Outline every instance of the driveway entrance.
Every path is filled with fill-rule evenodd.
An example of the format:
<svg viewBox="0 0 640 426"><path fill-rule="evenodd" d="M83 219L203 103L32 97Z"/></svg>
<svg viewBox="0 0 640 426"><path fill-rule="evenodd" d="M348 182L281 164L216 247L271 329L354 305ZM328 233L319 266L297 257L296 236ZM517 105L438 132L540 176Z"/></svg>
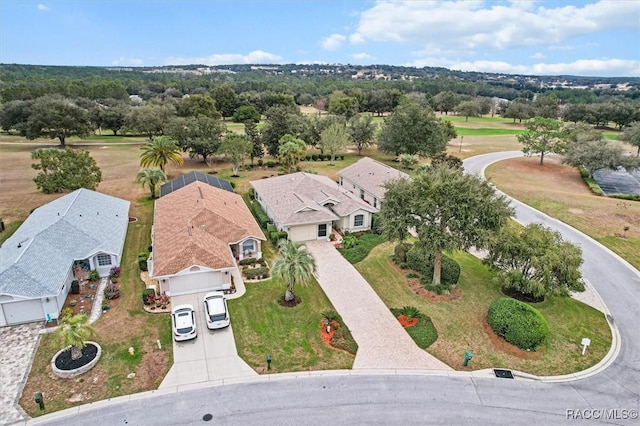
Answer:
<svg viewBox="0 0 640 426"><path fill-rule="evenodd" d="M317 278L320 285L350 330L359 347L353 366L354 369L426 369L453 370L449 366L418 347L364 278L359 273L334 247L331 243L324 241L312 241L305 244L315 258L317 265Z"/></svg>
<svg viewBox="0 0 640 426"><path fill-rule="evenodd" d="M218 330L208 330L203 310L203 299L206 293L201 293L176 296L171 298L172 307L184 304L192 304L196 313L196 323L198 335L196 339L183 342L173 342L174 364L160 385L160 389L217 380L242 377L258 376L259 375L238 356L233 335L232 325L226 328ZM233 324L233 316L230 323Z"/></svg>

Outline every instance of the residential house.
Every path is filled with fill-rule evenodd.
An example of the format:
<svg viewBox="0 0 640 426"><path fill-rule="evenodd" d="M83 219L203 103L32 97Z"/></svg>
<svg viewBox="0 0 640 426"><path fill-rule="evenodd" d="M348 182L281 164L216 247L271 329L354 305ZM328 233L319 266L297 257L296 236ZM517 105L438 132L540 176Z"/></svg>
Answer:
<svg viewBox="0 0 640 426"><path fill-rule="evenodd" d="M385 192L384 184L388 181L404 177L409 179L409 175L389 166L368 157L364 157L357 162L345 168L338 172L339 180L339 185L374 207L379 211Z"/></svg>
<svg viewBox="0 0 640 426"><path fill-rule="evenodd" d="M290 241L305 241L329 238L332 228L345 232L365 231L371 229L372 221L372 215L376 209L340 187L328 177L302 172L249 182L254 190L254 196L279 231L287 231Z"/></svg>
<svg viewBox="0 0 640 426"><path fill-rule="evenodd" d="M57 319L78 270L97 270L102 277L108 275L112 267L120 265L129 219L128 213L130 205L128 201L86 189L79 189L36 209L0 248L0 326L30 322Z"/></svg>
<svg viewBox="0 0 640 426"><path fill-rule="evenodd" d="M160 291L173 296L177 295L218 290L228 290L241 279L236 262L248 257L262 258L261 244L266 238L240 195L220 188L216 185L196 180L161 197L155 202L154 221L152 233L152 253L148 263L150 276L159 281Z"/></svg>

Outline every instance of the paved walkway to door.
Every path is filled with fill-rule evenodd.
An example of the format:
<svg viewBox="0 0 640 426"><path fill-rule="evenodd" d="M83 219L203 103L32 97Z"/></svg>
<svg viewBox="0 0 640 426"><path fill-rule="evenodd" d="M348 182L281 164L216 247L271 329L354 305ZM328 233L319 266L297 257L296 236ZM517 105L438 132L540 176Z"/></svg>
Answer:
<svg viewBox="0 0 640 426"><path fill-rule="evenodd" d="M318 282L350 330L359 347L353 367L355 369L425 369L452 370L452 368L418 347L368 283L359 273L334 247L331 243L323 241L306 242L307 247L316 259Z"/></svg>

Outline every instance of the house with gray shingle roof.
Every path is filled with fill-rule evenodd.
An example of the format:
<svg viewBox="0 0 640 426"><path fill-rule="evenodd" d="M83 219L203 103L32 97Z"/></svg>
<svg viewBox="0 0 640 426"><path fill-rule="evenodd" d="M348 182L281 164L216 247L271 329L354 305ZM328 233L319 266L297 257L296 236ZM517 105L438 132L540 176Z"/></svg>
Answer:
<svg viewBox="0 0 640 426"><path fill-rule="evenodd" d="M0 326L45 320L48 314L51 319L57 319L75 277L73 268L83 268L87 270L97 270L102 277L108 275L111 268L120 265L129 219L129 202L121 199L86 189L78 189L34 210L21 226L0 246Z"/></svg>
<svg viewBox="0 0 640 426"><path fill-rule="evenodd" d="M376 209L340 187L328 177L302 172L249 182L254 190L254 197L260 204L265 212L280 231L287 231L290 241L305 241L321 239L328 239L333 227L343 232L357 232L371 229L372 216Z"/></svg>
<svg viewBox="0 0 640 426"><path fill-rule="evenodd" d="M384 184L389 181L400 178L409 178L409 175L389 166L368 157L364 157L357 162L345 168L338 172L340 186L352 193L379 210L385 193Z"/></svg>

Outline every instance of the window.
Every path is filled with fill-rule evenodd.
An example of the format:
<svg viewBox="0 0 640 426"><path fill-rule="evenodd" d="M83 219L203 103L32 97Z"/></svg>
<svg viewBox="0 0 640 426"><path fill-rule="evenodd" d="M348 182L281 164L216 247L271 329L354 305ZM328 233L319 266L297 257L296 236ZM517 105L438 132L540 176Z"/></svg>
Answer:
<svg viewBox="0 0 640 426"><path fill-rule="evenodd" d="M376 208L377 208L377 198L374 197L373 202L373 207Z"/></svg>
<svg viewBox="0 0 640 426"><path fill-rule="evenodd" d="M242 243L242 247L243 253L250 253L254 251L254 241L252 240L247 240Z"/></svg>
<svg viewBox="0 0 640 426"><path fill-rule="evenodd" d="M360 189L360 198L364 200L365 196L365 191L362 189Z"/></svg>
<svg viewBox="0 0 640 426"><path fill-rule="evenodd" d="M355 227L359 227L363 226L364 222L364 215L360 214L354 216L354 225Z"/></svg>
<svg viewBox="0 0 640 426"><path fill-rule="evenodd" d="M98 254L97 257L98 266L108 266L112 264L111 261L111 256L108 254Z"/></svg>
<svg viewBox="0 0 640 426"><path fill-rule="evenodd" d="M319 224L318 227L318 237L326 237L327 235L327 225L325 224Z"/></svg>

